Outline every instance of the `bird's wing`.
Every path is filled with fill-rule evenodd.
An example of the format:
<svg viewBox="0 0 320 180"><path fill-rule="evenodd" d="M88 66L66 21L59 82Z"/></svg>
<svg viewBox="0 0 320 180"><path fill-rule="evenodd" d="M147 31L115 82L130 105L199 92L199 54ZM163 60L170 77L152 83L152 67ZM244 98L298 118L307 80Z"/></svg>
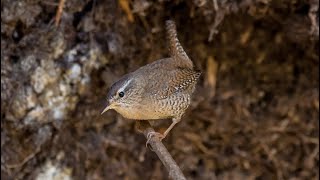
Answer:
<svg viewBox="0 0 320 180"><path fill-rule="evenodd" d="M191 92L193 88L199 78L201 74L199 71L195 71L190 69L181 68L177 68L175 69L162 74L159 74L159 77L163 77L161 81L162 82L161 86L159 83L161 83L153 80L150 82L150 84L153 90L151 91L152 95L156 97L158 99L164 99L175 93L190 90ZM159 88L153 88L155 87L161 87ZM166 79L168 81L163 81Z"/></svg>
<svg viewBox="0 0 320 180"><path fill-rule="evenodd" d="M177 36L176 26L174 22L174 21L169 20L167 21L166 22L166 28L167 36L169 43L169 49L171 57L173 57L181 67L184 67L192 69L193 68L193 64L191 60L186 53L180 43Z"/></svg>

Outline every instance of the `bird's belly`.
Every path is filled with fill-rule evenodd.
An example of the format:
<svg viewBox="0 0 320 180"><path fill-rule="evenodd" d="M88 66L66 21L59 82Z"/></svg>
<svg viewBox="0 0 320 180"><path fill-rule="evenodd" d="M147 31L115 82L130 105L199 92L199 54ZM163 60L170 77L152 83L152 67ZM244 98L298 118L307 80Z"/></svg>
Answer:
<svg viewBox="0 0 320 180"><path fill-rule="evenodd" d="M163 119L173 117L168 114L164 112L157 111L157 110L150 106L145 106L147 107L133 108L129 108L125 110L117 110L117 112L121 114L124 117L129 119L142 120L160 119Z"/></svg>
<svg viewBox="0 0 320 180"><path fill-rule="evenodd" d="M159 100L160 99L151 99L147 101L142 102L138 105L134 107L130 107L118 109L116 111L122 115L124 117L130 119L140 120L163 119L175 117L181 117L190 104L190 95L188 94L175 94L167 98Z"/></svg>

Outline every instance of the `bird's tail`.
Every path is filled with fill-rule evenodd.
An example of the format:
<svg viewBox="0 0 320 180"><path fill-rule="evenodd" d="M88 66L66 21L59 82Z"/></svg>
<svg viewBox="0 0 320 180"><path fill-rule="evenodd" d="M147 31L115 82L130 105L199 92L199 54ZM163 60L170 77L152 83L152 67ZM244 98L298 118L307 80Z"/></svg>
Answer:
<svg viewBox="0 0 320 180"><path fill-rule="evenodd" d="M185 66L191 68L193 68L193 64L191 60L186 53L180 43L177 36L177 32L175 22L171 20L167 20L166 23L166 27L167 35L169 43L169 47L170 53L171 56L176 58L180 60L182 64L179 65Z"/></svg>

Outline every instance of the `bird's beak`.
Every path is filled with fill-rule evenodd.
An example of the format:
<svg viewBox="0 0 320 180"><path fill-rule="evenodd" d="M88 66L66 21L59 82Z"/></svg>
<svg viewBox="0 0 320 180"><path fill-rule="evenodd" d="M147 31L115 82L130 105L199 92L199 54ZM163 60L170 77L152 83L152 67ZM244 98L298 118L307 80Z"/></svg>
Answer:
<svg viewBox="0 0 320 180"><path fill-rule="evenodd" d="M103 111L102 111L101 115L110 109L111 109L111 104L109 102Z"/></svg>

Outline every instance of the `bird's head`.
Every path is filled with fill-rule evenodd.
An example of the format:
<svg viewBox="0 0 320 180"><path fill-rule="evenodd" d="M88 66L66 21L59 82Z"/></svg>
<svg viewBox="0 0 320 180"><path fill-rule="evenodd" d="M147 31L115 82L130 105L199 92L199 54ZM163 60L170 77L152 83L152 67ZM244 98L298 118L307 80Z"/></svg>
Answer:
<svg viewBox="0 0 320 180"><path fill-rule="evenodd" d="M114 109L118 112L124 111L126 109L131 109L134 104L138 102L138 97L139 97L137 93L138 92L135 81L133 78L129 78L128 76L125 76L116 82L111 86L107 96L107 105L101 114L102 114L110 109Z"/></svg>

